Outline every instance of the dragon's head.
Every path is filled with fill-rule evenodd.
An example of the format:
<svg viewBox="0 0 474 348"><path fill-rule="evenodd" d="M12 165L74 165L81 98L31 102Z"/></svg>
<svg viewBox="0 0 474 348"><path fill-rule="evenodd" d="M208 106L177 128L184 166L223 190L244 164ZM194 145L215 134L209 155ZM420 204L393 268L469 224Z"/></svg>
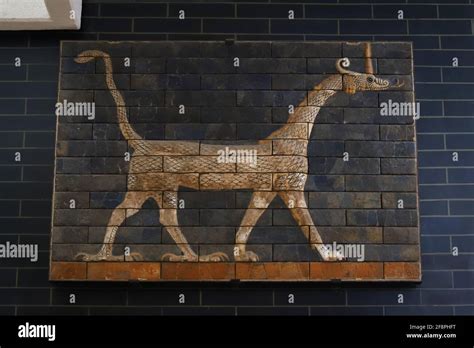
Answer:
<svg viewBox="0 0 474 348"><path fill-rule="evenodd" d="M365 66L366 72L364 73L347 70L350 65L350 60L347 58L338 59L336 63L336 67L339 73L343 75L342 82L342 88L346 93L351 94L362 91L375 91L386 90L392 88L397 88L403 86L403 84L396 81L392 83L388 80L375 76L371 58L371 48L370 43L367 42L365 52Z"/></svg>

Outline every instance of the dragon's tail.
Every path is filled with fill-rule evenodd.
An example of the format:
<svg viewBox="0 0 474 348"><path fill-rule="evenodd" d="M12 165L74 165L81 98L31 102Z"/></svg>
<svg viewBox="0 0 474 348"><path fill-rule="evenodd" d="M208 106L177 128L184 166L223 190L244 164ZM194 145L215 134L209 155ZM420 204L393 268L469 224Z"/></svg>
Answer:
<svg viewBox="0 0 474 348"><path fill-rule="evenodd" d="M97 50L88 50L83 52L82 52L75 58L75 62L82 64L87 63L97 58L102 58L104 62L107 86L116 104L118 120L121 131L126 140L141 140L142 138L132 127L129 122L127 116L127 111L125 102L114 81L113 76L113 68L110 56L105 52Z"/></svg>

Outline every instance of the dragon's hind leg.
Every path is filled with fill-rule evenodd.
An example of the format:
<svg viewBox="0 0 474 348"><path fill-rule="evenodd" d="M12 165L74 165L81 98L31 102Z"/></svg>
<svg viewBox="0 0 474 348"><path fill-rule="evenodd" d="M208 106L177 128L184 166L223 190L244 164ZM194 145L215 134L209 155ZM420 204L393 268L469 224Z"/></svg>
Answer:
<svg viewBox="0 0 474 348"><path fill-rule="evenodd" d="M122 202L116 207L112 213L108 223L103 243L98 253L94 254L81 253L77 254L75 258L82 261L110 261L141 260L141 255L137 253L132 253L126 257L123 255L113 255L112 251L113 249L113 245L118 230L120 226L126 219L126 209L133 209L132 214L127 217L132 216L137 213L145 201L150 197L150 193L146 192L127 192Z"/></svg>

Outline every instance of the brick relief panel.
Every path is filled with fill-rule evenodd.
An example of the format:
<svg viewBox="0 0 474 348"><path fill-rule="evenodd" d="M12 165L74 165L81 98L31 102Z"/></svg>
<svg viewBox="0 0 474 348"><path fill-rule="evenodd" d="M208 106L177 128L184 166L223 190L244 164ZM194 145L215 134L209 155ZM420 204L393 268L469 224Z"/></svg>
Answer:
<svg viewBox="0 0 474 348"><path fill-rule="evenodd" d="M407 43L306 42L107 42L66 41L61 44L61 66L58 105L54 204L50 279L55 280L132 280L155 281L197 280L219 281L226 280L318 281L339 280L415 281L420 279L415 119L419 116L414 100L411 44Z"/></svg>

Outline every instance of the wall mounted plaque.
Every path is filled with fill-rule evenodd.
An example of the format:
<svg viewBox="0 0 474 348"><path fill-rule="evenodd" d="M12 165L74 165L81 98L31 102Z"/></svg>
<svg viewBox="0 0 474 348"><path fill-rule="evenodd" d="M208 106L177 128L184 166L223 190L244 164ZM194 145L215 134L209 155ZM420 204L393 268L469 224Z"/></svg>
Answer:
<svg viewBox="0 0 474 348"><path fill-rule="evenodd" d="M201 280L318 281L338 280L359 281L418 281L420 277L415 121L420 115L414 97L411 43L397 42L102 42L62 41L59 95L56 107L57 135L50 280L128 280L161 281Z"/></svg>

